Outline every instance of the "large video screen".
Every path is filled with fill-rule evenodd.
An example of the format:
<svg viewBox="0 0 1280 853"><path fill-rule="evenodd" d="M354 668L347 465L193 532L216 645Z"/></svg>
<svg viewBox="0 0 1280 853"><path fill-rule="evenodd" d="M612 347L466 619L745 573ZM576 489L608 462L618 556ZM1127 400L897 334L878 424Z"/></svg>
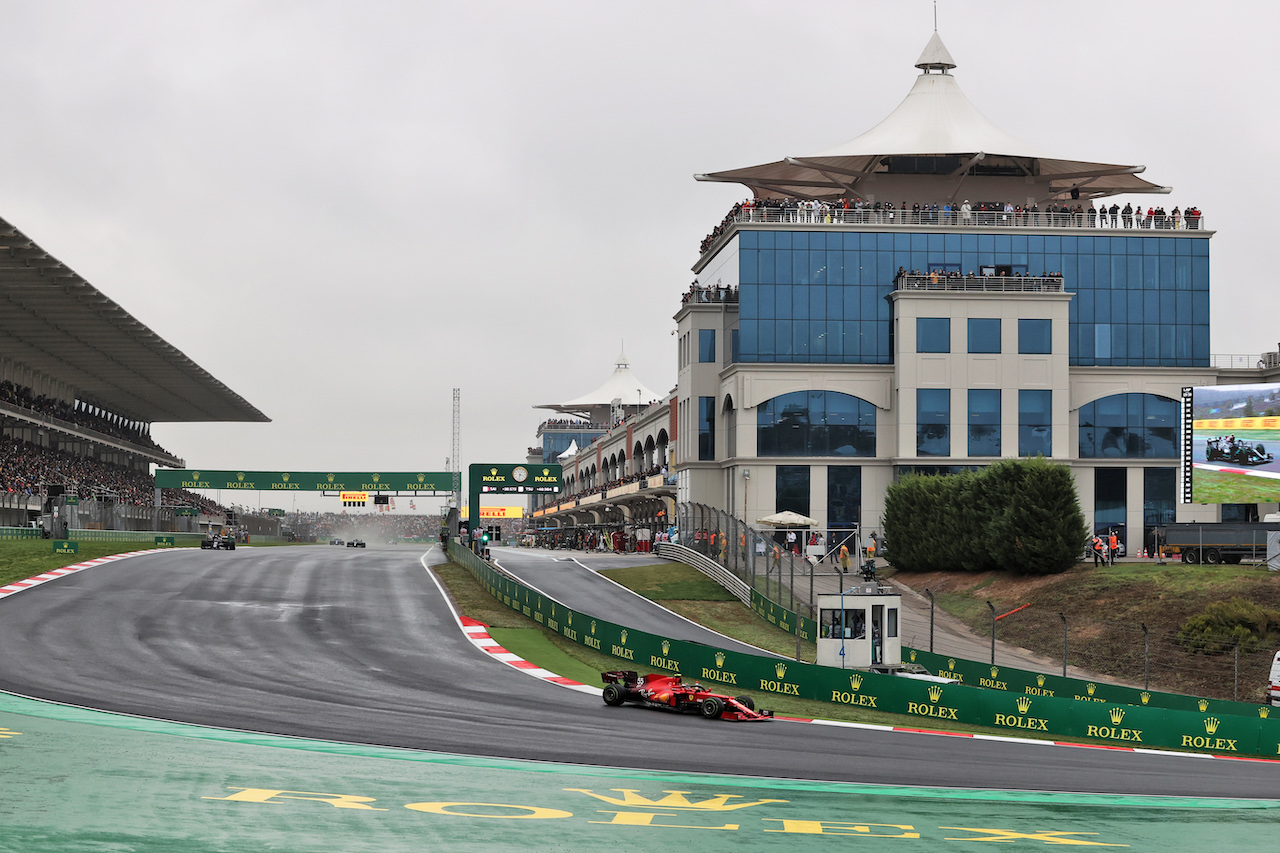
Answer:
<svg viewBox="0 0 1280 853"><path fill-rule="evenodd" d="M1280 383L1193 387L1182 390L1184 407L1182 453L1183 502L1212 504L1280 502Z"/></svg>

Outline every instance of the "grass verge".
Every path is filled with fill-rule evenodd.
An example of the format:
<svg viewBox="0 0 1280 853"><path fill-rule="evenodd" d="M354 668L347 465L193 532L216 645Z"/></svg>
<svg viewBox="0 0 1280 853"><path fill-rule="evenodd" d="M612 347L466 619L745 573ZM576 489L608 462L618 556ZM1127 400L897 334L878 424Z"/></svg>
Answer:
<svg viewBox="0 0 1280 853"><path fill-rule="evenodd" d="M76 555L53 554L53 540L39 539L0 540L0 586L55 569L102 557L135 551L154 549L156 545L153 537L145 540L106 542L81 541ZM299 543L259 543L250 547L267 547L279 545L294 545ZM197 545L178 545L177 548L197 548Z"/></svg>
<svg viewBox="0 0 1280 853"><path fill-rule="evenodd" d="M494 600L464 567L450 563L433 568L447 589L460 613L490 625L491 635L510 651L548 670L594 686L600 686L600 672L635 665L573 643ZM833 720L888 726L915 726L920 722L918 718L752 691L744 691L742 695L751 696L757 707L771 709L781 716ZM930 719L929 728L944 731L1009 735L1008 730L966 725L944 725ZM794 637L768 625L769 630L788 638L794 654ZM644 572L628 579L640 586ZM755 619L760 618L735 600L735 604ZM1062 740L1057 736L1041 736L1037 739ZM1025 738L1036 738L1032 733L1021 733ZM685 566L684 570L700 575L692 568ZM682 580L676 588L686 589ZM724 632L746 642L750 640Z"/></svg>

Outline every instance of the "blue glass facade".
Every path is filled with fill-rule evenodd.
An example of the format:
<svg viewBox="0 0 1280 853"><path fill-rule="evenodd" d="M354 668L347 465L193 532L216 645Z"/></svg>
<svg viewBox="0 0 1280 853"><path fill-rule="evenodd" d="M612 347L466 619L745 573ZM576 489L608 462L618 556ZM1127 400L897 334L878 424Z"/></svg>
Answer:
<svg viewBox="0 0 1280 853"><path fill-rule="evenodd" d="M1010 228L1004 233L980 234L831 232L748 230L739 233L740 336L739 359L745 363L806 363L889 364L892 360L889 294L898 268L926 270L945 266L966 271L1005 264L1018 274L1062 273L1066 290L1075 294L1070 304L1070 364L1085 366L1209 366L1209 243L1206 237L1019 234Z"/></svg>

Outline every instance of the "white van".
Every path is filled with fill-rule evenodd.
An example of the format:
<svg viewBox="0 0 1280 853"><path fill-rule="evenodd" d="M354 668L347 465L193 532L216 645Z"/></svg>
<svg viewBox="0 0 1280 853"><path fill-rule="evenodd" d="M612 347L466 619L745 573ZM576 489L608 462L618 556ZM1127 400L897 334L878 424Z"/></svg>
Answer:
<svg viewBox="0 0 1280 853"><path fill-rule="evenodd" d="M1269 676L1269 683L1267 693L1267 698L1270 705L1275 706L1280 706L1280 652L1276 652Z"/></svg>

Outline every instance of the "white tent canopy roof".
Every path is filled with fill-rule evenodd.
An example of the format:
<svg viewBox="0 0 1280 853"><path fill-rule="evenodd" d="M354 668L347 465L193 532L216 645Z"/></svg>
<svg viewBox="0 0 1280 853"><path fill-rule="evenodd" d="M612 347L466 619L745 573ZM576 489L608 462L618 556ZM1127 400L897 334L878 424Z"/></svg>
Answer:
<svg viewBox="0 0 1280 853"><path fill-rule="evenodd" d="M753 167L695 176L697 180L745 184L760 198L837 198L878 194L887 199L901 194L892 183L899 178L954 186L954 193L938 186L938 198L960 193L960 185L980 175L1000 175L1001 182L1017 182L1000 198L1021 198L1029 193L1045 199L1075 189L1085 198L1127 193L1169 192L1164 188L1137 177L1146 167L1109 164L1056 158L997 127L974 107L949 72L956 64L935 31L916 65L923 71L902 103L879 124L844 144L810 156L793 157ZM929 165L944 163L945 172L907 172L902 163L891 166L891 158L940 158ZM976 188L966 184L965 194L977 195Z"/></svg>
<svg viewBox="0 0 1280 853"><path fill-rule="evenodd" d="M559 404L546 404L535 407L550 409L568 414L577 414L587 412L592 409L611 406L616 399L624 406L646 405L660 399L660 396L643 385L635 376L624 353L616 359L614 372L605 383L590 393Z"/></svg>

